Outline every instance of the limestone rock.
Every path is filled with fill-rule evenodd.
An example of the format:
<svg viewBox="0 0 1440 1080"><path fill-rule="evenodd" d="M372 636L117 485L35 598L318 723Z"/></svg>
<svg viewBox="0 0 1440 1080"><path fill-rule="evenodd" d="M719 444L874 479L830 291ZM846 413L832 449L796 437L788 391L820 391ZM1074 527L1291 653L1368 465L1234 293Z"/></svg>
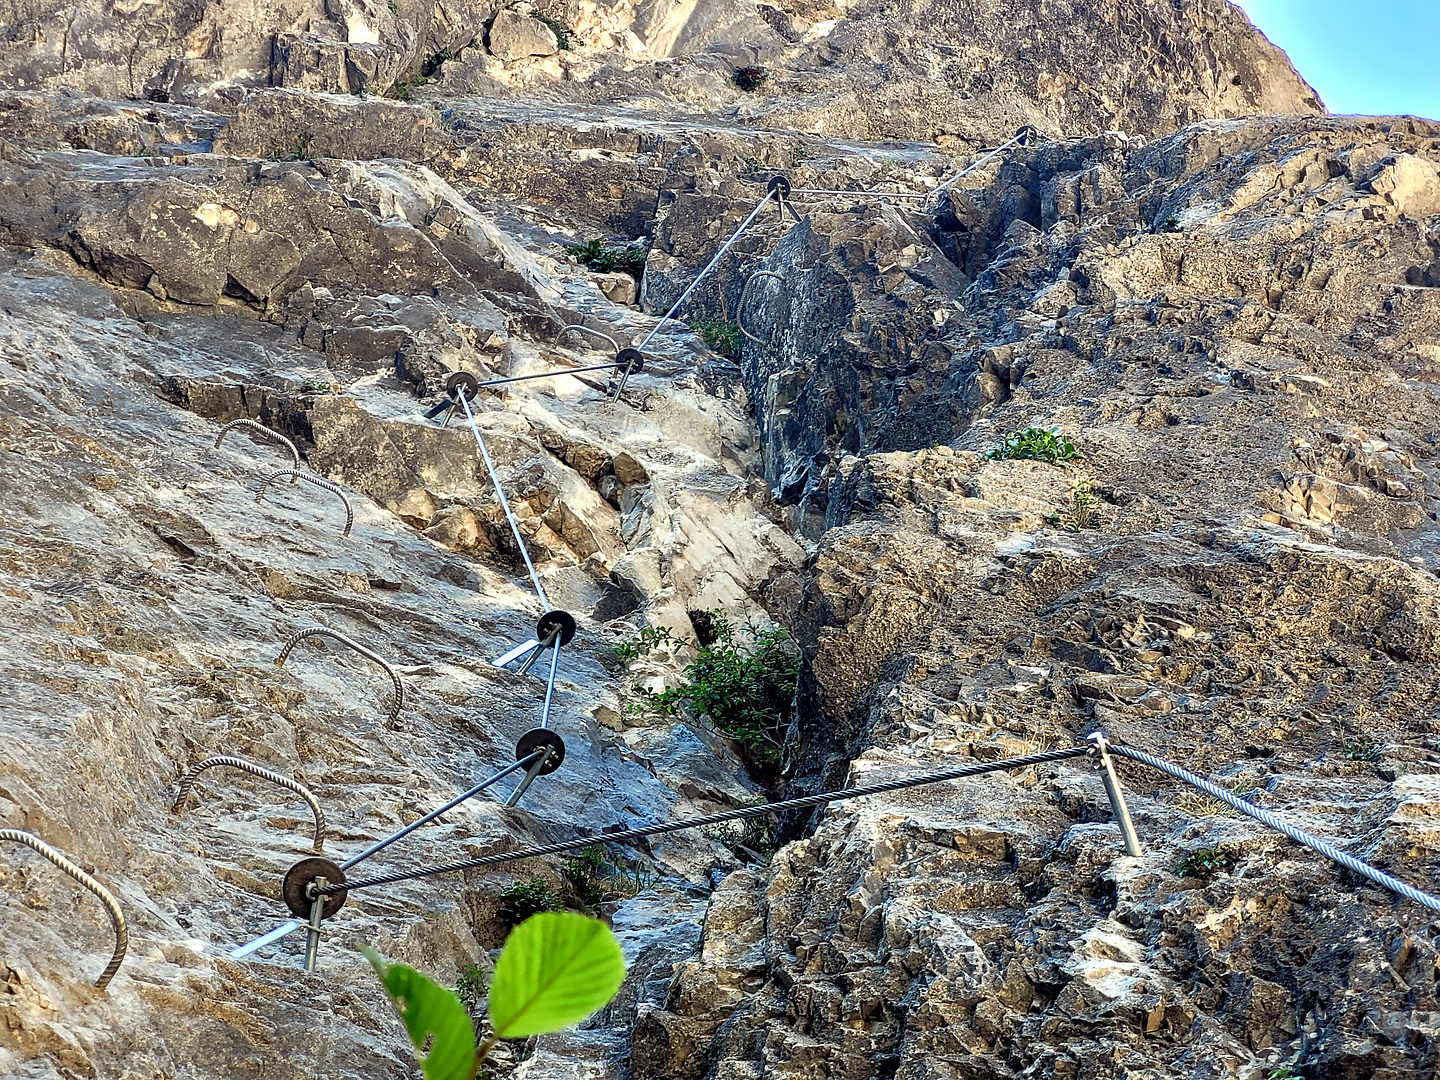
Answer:
<svg viewBox="0 0 1440 1080"><path fill-rule="evenodd" d="M492 54L502 61L509 62L535 56L550 56L558 51L556 36L549 26L539 20L507 8L499 12L490 26L487 37L487 47Z"/></svg>

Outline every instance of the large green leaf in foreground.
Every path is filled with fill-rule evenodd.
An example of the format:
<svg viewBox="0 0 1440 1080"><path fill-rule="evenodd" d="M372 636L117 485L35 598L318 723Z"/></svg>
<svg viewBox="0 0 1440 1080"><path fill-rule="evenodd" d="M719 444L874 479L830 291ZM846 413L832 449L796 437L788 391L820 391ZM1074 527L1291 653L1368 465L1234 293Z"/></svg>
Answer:
<svg viewBox="0 0 1440 1080"><path fill-rule="evenodd" d="M418 1052L423 1051L427 1038L433 1037L428 1054L421 1057L421 1064L427 1080L469 1080L474 1074L477 1062L472 1021L457 996L410 967L387 962L373 949L366 947L362 951L375 969L392 1000Z"/></svg>
<svg viewBox="0 0 1440 1080"><path fill-rule="evenodd" d="M611 1000L626 974L623 953L609 928L601 921L570 913L540 913L525 921L510 934L496 967L490 990L489 1009L494 1031L500 1038L514 1038L551 1032L581 1021Z"/></svg>

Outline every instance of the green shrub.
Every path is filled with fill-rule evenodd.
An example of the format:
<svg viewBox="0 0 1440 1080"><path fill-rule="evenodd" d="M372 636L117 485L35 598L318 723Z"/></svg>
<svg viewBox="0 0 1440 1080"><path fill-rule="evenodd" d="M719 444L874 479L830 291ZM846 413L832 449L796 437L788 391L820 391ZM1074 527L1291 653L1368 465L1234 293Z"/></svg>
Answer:
<svg viewBox="0 0 1440 1080"><path fill-rule="evenodd" d="M994 460L1015 459L1042 460L1055 463L1079 460L1082 456L1071 440L1060 432L1060 428L1028 428L1005 435L998 446L986 453L986 458Z"/></svg>
<svg viewBox="0 0 1440 1080"><path fill-rule="evenodd" d="M455 989L456 994L469 1013L475 1014L480 1011L489 986L490 972L478 965L471 965L460 972L457 977Z"/></svg>
<svg viewBox="0 0 1440 1080"><path fill-rule="evenodd" d="M1382 744L1376 742L1367 735L1361 734L1348 739L1345 743L1343 751L1344 757L1348 760L1366 762L1374 762L1380 759L1382 748Z"/></svg>
<svg viewBox="0 0 1440 1080"><path fill-rule="evenodd" d="M769 74L765 68L748 66L739 68L734 73L733 80L740 89L747 92L755 92L768 80Z"/></svg>
<svg viewBox="0 0 1440 1080"><path fill-rule="evenodd" d="M501 890L498 917L508 927L514 927L537 913L561 910L563 906L561 899L543 878L533 877L512 883Z"/></svg>
<svg viewBox="0 0 1440 1080"><path fill-rule="evenodd" d="M1073 533L1095 527L1097 497L1093 489L1091 482L1087 480L1076 485L1071 494L1070 506L1067 510L1047 515L1047 521L1051 524Z"/></svg>
<svg viewBox="0 0 1440 1080"><path fill-rule="evenodd" d="M641 864L611 857L603 845L593 844L579 850L577 855L563 860L561 871L566 883L566 900L576 909L594 915L604 902L632 897L652 885L656 877Z"/></svg>
<svg viewBox="0 0 1440 1080"><path fill-rule="evenodd" d="M1184 857L1177 863L1175 871L1179 876L1209 879L1217 874L1230 871L1236 864L1235 857L1221 850L1211 848L1197 850Z"/></svg>
<svg viewBox="0 0 1440 1080"><path fill-rule="evenodd" d="M582 265L598 272L626 272L637 278L643 275L649 252L649 245L635 244L620 246L608 246L598 238L577 245L567 246L565 250Z"/></svg>
<svg viewBox="0 0 1440 1080"><path fill-rule="evenodd" d="M556 37L558 48L562 51L573 51L572 32L566 25L547 15L537 14L535 18L550 28Z"/></svg>
<svg viewBox="0 0 1440 1080"><path fill-rule="evenodd" d="M686 641L696 652L695 659L683 669L683 684L657 692L636 686L640 698L631 708L666 715L678 715L682 709L709 722L716 731L738 743L751 770L766 777L774 772L790 721L799 663L789 634L783 630L762 630L749 624L740 632L719 611L711 612L710 631L714 639L708 646ZM638 655L644 644L632 641L629 645Z"/></svg>
<svg viewBox="0 0 1440 1080"><path fill-rule="evenodd" d="M686 640L674 638L670 627L643 627L636 638L623 642L614 648L614 654L620 661L627 664L663 645L686 644Z"/></svg>
<svg viewBox="0 0 1440 1080"><path fill-rule="evenodd" d="M742 336L737 325L719 321L700 321L689 324L691 330L701 337L708 347L720 355L733 360L740 358L742 347Z"/></svg>
<svg viewBox="0 0 1440 1080"><path fill-rule="evenodd" d="M411 967L389 963L370 947L361 948L380 978L417 1052L426 1080L472 1080L485 1057L500 1038L521 1038L560 1030L586 1018L614 998L626 974L623 953L609 928L595 919L568 913L539 913L512 931L496 964L486 1003L492 1034L477 1050L473 1023L459 995L439 985Z"/></svg>

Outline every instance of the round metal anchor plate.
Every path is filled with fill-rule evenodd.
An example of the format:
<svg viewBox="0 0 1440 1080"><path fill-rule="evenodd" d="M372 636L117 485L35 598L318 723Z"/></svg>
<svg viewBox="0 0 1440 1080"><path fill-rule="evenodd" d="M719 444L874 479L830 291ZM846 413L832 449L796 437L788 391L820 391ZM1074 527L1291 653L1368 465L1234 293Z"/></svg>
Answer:
<svg viewBox="0 0 1440 1080"><path fill-rule="evenodd" d="M311 898L306 895L308 886L318 877L325 877L328 885L342 884L347 880L344 871L333 861L320 857L311 857L299 861L288 870L282 883L282 896L287 907L297 917L308 921L311 914ZM322 918L330 918L343 907L348 897L348 893L341 892L327 896L322 908Z"/></svg>
<svg viewBox="0 0 1440 1080"><path fill-rule="evenodd" d="M632 372L638 372L644 369L644 355L637 349L628 347L619 351L616 357L616 364L620 366L629 367Z"/></svg>
<svg viewBox="0 0 1440 1080"><path fill-rule="evenodd" d="M767 186L768 191L782 199L789 198L791 191L791 184L787 177L780 175L770 177Z"/></svg>
<svg viewBox="0 0 1440 1080"><path fill-rule="evenodd" d="M565 754L565 746L562 738L553 730L537 728L526 732L516 743L516 759L520 760L547 746L551 748L552 752L537 775L547 775L557 770L563 762Z"/></svg>
<svg viewBox="0 0 1440 1080"><path fill-rule="evenodd" d="M558 628L559 632L558 644L562 646L569 644L576 634L576 622L573 616L563 610L553 610L544 614L537 623L536 638L543 643L553 630Z"/></svg>
<svg viewBox="0 0 1440 1080"><path fill-rule="evenodd" d="M1029 125L1025 125L1018 129L1016 133L1015 138L1020 146L1024 147L1028 146L1029 142L1036 137L1038 133L1035 127Z"/></svg>
<svg viewBox="0 0 1440 1080"><path fill-rule="evenodd" d="M461 371L451 374L446 383L445 389L448 396L454 400L458 400L458 395L463 392L466 397L473 401L478 391L479 381L476 376L468 372Z"/></svg>

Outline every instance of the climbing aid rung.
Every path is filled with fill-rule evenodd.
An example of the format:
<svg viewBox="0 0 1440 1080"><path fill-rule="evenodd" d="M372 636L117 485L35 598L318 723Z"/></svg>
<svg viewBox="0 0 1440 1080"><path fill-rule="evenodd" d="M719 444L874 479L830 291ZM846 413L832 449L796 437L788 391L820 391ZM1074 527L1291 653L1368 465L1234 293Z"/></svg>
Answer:
<svg viewBox="0 0 1440 1080"><path fill-rule="evenodd" d="M186 799L201 772L214 766L224 766L237 769L284 787L298 794L311 808L314 818L314 830L313 851L322 851L326 826L326 818L317 798L308 788L292 778L268 769L246 759L225 755L217 755L203 760L186 771L179 780L177 793L171 810L178 815L183 812Z"/></svg>
<svg viewBox="0 0 1440 1080"><path fill-rule="evenodd" d="M294 480L302 479L311 484L331 492L339 497L344 505L346 518L341 537L349 537L352 528L354 517L353 508L343 489L338 485L322 477L295 469L274 471L263 479L255 500L258 504L262 500L269 485L281 477L289 476Z"/></svg>
<svg viewBox="0 0 1440 1080"><path fill-rule="evenodd" d="M31 834L20 830L0 829L0 839L20 843L37 852L99 898L110 916L115 934L116 944L110 961L93 985L102 991L108 986L123 962L128 948L128 926L118 902L110 891L63 854Z"/></svg>
<svg viewBox="0 0 1440 1080"><path fill-rule="evenodd" d="M582 324L567 324L556 335L557 344L567 332L573 331L590 335L608 342L612 347L614 354L618 356L622 348L616 339L603 332Z"/></svg>
<svg viewBox="0 0 1440 1080"><path fill-rule="evenodd" d="M765 341L749 331L745 324L744 319L745 304L752 285L757 278L765 277L783 281L785 276L777 272L765 270L756 271L747 279L738 302L736 312L737 325L743 335L748 339L758 344L764 345Z"/></svg>
<svg viewBox="0 0 1440 1080"><path fill-rule="evenodd" d="M387 719L387 726L393 729L397 727L398 719L404 703L404 685L395 669L377 654L342 633L326 627L315 626L300 630L289 638L274 662L278 666L283 665L290 653L301 640L313 636L325 636L337 641L382 667L390 678L394 689L394 700Z"/></svg>
<svg viewBox="0 0 1440 1080"><path fill-rule="evenodd" d="M225 437L230 431L240 429L252 431L282 445L292 454L294 470L300 470L301 460L298 449L292 441L283 435L251 419L237 419L224 425L217 435L214 445L216 449L220 448Z"/></svg>

